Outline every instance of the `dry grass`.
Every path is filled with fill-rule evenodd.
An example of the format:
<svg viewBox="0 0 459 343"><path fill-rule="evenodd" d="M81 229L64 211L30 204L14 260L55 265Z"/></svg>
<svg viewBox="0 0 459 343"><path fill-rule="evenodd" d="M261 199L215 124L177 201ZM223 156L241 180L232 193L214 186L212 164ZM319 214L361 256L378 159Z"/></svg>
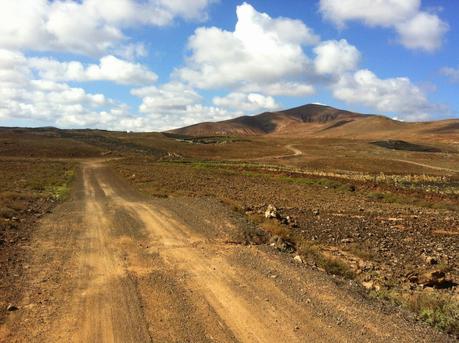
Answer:
<svg viewBox="0 0 459 343"><path fill-rule="evenodd" d="M401 306L411 311L417 315L419 319L437 328L454 336L459 337L459 302L453 295L440 293L426 290L412 294L403 294L393 289L383 289L376 291L371 291L370 296L389 302L394 305Z"/></svg>
<svg viewBox="0 0 459 343"><path fill-rule="evenodd" d="M319 267L326 271L328 274L341 276L347 279L355 279L355 274L345 262L337 258L333 257L327 255L322 252L320 246L308 241L304 240L300 240L297 244L298 248L298 253L305 258Z"/></svg>
<svg viewBox="0 0 459 343"><path fill-rule="evenodd" d="M290 239L291 237L291 231L285 226L281 224L277 221L272 219L265 219L260 223L259 227L273 236L275 235L285 239Z"/></svg>
<svg viewBox="0 0 459 343"><path fill-rule="evenodd" d="M412 311L418 314L421 319L429 324L456 336L459 336L459 302L451 296L441 294L425 292L424 292L410 296L406 301L406 306Z"/></svg>
<svg viewBox="0 0 459 343"><path fill-rule="evenodd" d="M75 164L69 162L55 161L46 161L31 159L8 159L2 158L0 162L0 216L6 218L11 218L19 213L26 211L33 201L39 198L52 198L56 200L63 200L69 195L71 183L73 181Z"/></svg>
<svg viewBox="0 0 459 343"><path fill-rule="evenodd" d="M373 248L372 244L367 241L366 242L360 243L351 243L346 250L350 252L353 255L357 257L361 258L365 260L370 260L374 258L374 253L372 252L372 248Z"/></svg>

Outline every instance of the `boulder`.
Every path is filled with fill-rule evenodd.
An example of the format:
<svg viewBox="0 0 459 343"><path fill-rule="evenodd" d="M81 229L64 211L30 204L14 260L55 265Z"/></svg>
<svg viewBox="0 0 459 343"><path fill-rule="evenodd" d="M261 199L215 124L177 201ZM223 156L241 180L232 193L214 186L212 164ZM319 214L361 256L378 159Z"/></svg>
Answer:
<svg viewBox="0 0 459 343"><path fill-rule="evenodd" d="M271 219L274 218L279 218L280 216L276 207L270 204L267 208L264 214L265 218Z"/></svg>
<svg viewBox="0 0 459 343"><path fill-rule="evenodd" d="M18 309L18 307L12 304L9 304L7 307L7 311L11 312L13 311L17 311Z"/></svg>
<svg viewBox="0 0 459 343"><path fill-rule="evenodd" d="M303 264L301 263L303 263L303 259L300 257L302 256L296 255L293 259L295 262Z"/></svg>
<svg viewBox="0 0 459 343"><path fill-rule="evenodd" d="M279 236L276 235L271 237L270 241L270 245L278 250L282 252L291 252L295 251L295 248L293 243Z"/></svg>
<svg viewBox="0 0 459 343"><path fill-rule="evenodd" d="M441 270L435 270L422 274L418 279L418 283L424 287L429 287L441 289L448 288L458 285Z"/></svg>

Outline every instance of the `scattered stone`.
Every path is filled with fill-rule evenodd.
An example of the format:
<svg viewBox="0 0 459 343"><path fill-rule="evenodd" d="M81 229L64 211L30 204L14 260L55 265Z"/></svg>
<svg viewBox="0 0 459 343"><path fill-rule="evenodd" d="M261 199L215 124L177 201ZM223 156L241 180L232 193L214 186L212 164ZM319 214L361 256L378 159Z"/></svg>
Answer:
<svg viewBox="0 0 459 343"><path fill-rule="evenodd" d="M373 281L364 281L363 283L362 281L362 286L365 288L370 290L373 289L374 283Z"/></svg>
<svg viewBox="0 0 459 343"><path fill-rule="evenodd" d="M341 242L342 243L352 243L353 241L353 239L351 238L344 238L346 239L342 239Z"/></svg>
<svg viewBox="0 0 459 343"><path fill-rule="evenodd" d="M9 304L7 307L7 311L11 312L16 311L19 309L18 307L12 304Z"/></svg>
<svg viewBox="0 0 459 343"><path fill-rule="evenodd" d="M378 291L380 290L380 286L373 281L371 279L370 281L362 282L362 286L368 290L373 290Z"/></svg>
<svg viewBox="0 0 459 343"><path fill-rule="evenodd" d="M320 210L319 209L315 209L314 211L313 209L313 214L317 216L320 215Z"/></svg>
<svg viewBox="0 0 459 343"><path fill-rule="evenodd" d="M279 214L277 208L274 206L270 204L267 208L264 214L266 216L264 217L270 219L275 218L279 218Z"/></svg>
<svg viewBox="0 0 459 343"><path fill-rule="evenodd" d="M419 278L418 274L414 272L411 272L406 275L406 276L409 282L413 283L417 283L419 282Z"/></svg>
<svg viewBox="0 0 459 343"><path fill-rule="evenodd" d="M301 256L297 255L292 259L296 262L299 263L303 263L303 258L302 260Z"/></svg>
<svg viewBox="0 0 459 343"><path fill-rule="evenodd" d="M252 214L254 212L254 208L250 206L245 206L244 209L245 213L248 214Z"/></svg>
<svg viewBox="0 0 459 343"><path fill-rule="evenodd" d="M436 270L425 273L418 278L418 283L424 287L428 287L435 288L439 289L450 288L457 285L452 279L448 278L444 271L439 270Z"/></svg>
<svg viewBox="0 0 459 343"><path fill-rule="evenodd" d="M428 264L432 265L436 265L438 264L438 260L435 257L427 256L425 259L427 263Z"/></svg>
<svg viewBox="0 0 459 343"><path fill-rule="evenodd" d="M270 245L278 250L282 252L291 252L295 251L295 248L292 242L286 240L279 236L276 235L271 237L270 241Z"/></svg>

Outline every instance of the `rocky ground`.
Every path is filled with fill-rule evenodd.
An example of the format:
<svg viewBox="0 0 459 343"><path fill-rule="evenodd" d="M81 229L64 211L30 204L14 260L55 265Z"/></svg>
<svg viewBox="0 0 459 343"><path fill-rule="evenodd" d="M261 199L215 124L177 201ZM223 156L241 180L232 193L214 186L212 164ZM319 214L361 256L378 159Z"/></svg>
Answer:
<svg viewBox="0 0 459 343"><path fill-rule="evenodd" d="M47 161L32 159L0 158L0 272L1 276L0 281L0 305L2 309L15 310L15 305L22 294L20 284L25 272L29 267L27 256L31 238L37 226L39 219L50 212L65 196L70 176L69 172L73 167L73 163L58 161ZM6 311L0 311L0 323L5 322Z"/></svg>
<svg viewBox="0 0 459 343"><path fill-rule="evenodd" d="M108 308L90 303L78 303L80 292L90 286L93 291L100 289L99 275L123 276L112 283L107 276L103 280L114 294L127 294L144 329L137 332L114 330L119 335L151 332L160 341L196 341L203 337L210 341L220 337L222 341L238 340L233 334L247 332L243 322L236 322L224 309L256 308L255 321L263 324L253 328L260 338L266 333L261 326L276 327L275 306L283 307L282 318L292 337L301 338L309 331L319 335L317 328L334 327L329 333L366 341L365 330L374 323L378 328L375 340L387 341L387 337L402 337L405 342L421 336L427 341L450 341L458 338L459 308L458 297L459 193L456 154L396 152L357 141L301 141L261 139L195 144L169 139L159 134L132 134L101 132L24 132L20 130L0 137L0 189L0 311L0 337L5 337L5 318L18 328L16 339L35 337L49 341L47 330L67 337L55 319L80 318L83 313L66 313L74 307L69 301L76 301L80 310L123 328L120 318L132 310L122 301L110 305L126 310L116 318L97 312ZM95 162L110 158L111 170L87 178L88 185L76 184L77 200L62 202L67 196L75 165L82 162L81 158ZM421 325L413 325L412 315L451 335L445 337ZM211 289L206 288L207 277L213 273L206 260L218 269ZM198 233L200 240L181 240L182 231ZM199 268L178 252L182 249L195 255ZM229 290L241 301L226 303L224 289ZM221 296L219 304L214 298L202 300L212 289ZM225 272L228 266L239 273L236 281ZM122 186L114 171L123 176L132 186ZM88 323L80 333L90 334L95 325ZM87 268L96 256L99 263L94 270ZM385 340L383 323L387 321L390 329ZM105 236L100 234L103 227L114 231ZM300 318L313 324L296 323L295 314ZM105 303L103 293L92 300ZM134 195L132 188L142 191L145 196ZM100 197L100 189L107 189L106 198ZM142 210L145 206L153 211L147 215ZM88 251L87 241L97 244ZM87 237L86 228L91 228L93 236ZM85 212L80 206L90 203ZM272 317L263 318L267 310ZM260 283L265 288L257 293ZM244 320L251 317L246 310ZM144 232L151 225L153 232ZM124 198L122 208L117 202Z"/></svg>
<svg viewBox="0 0 459 343"><path fill-rule="evenodd" d="M69 199L42 218L33 233L27 256L30 267L23 271L16 287L21 288L22 294L13 311L9 311L7 324L0 326L0 340L11 342L77 342L100 341L127 342L303 342L307 339L316 342L451 342L455 339L414 321L408 312L368 300L357 282L339 277L331 277L304 262L287 238L267 233L267 225L286 220L272 205L268 212L264 229L260 229L245 213L231 210L228 205L212 197L153 198L141 194L101 161L89 161L84 163L74 183L74 190ZM253 245L255 237L271 243Z"/></svg>
<svg viewBox="0 0 459 343"><path fill-rule="evenodd" d="M217 198L237 211L244 213L250 221L267 233L265 239L251 233L247 243L266 242L282 250L290 251L304 262L316 268L357 280L371 295L402 304L421 314L425 319L448 331L457 333L459 289L457 285L459 278L458 257L459 217L454 205L456 199L449 196L432 195L393 189L383 186L358 183L348 183L338 180L311 179L292 182L291 178L227 167L219 168L199 164L149 163L126 160L115 162L115 167L137 187L150 195L166 197L188 196L203 197L209 196ZM291 242L293 249L286 245L282 242ZM388 195L397 193L395 200ZM445 310L445 317L437 311ZM373 194L386 194L382 198ZM321 262L316 261L319 253Z"/></svg>

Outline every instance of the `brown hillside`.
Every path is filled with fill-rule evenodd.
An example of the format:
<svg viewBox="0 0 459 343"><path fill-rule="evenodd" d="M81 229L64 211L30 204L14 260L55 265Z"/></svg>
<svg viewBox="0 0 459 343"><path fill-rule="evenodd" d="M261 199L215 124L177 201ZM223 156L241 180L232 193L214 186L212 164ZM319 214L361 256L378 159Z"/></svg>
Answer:
<svg viewBox="0 0 459 343"><path fill-rule="evenodd" d="M273 112L267 112L253 116L244 116L224 121L212 123L210 122L202 123L170 131L171 133L194 136L233 135L253 135L272 134L287 133L299 127L304 131L310 128L322 128L329 124L338 126L348 122L366 117L365 115L337 109L327 106L311 104L283 111Z"/></svg>
<svg viewBox="0 0 459 343"><path fill-rule="evenodd" d="M286 110L275 112L267 112L253 116L244 116L229 120L218 122L206 122L170 131L171 133L189 136L231 136L268 135L298 137L350 138L355 139L417 139L434 138L438 140L448 140L459 141L459 120L455 119L429 122L401 122L384 116L361 114L338 109L326 106L310 104Z"/></svg>

